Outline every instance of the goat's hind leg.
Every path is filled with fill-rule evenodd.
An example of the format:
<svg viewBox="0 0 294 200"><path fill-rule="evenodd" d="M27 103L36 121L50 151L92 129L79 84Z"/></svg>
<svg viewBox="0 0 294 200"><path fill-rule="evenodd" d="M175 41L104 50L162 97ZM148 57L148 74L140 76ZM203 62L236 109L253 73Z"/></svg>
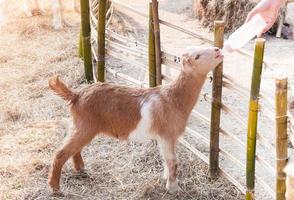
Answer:
<svg viewBox="0 0 294 200"><path fill-rule="evenodd" d="M85 135L78 132L76 132L68 138L62 148L55 154L51 169L49 173L48 182L54 193L55 192L59 192L60 186L60 180L61 172L62 168L65 163L70 157L75 155L79 153L84 145L88 144L92 139L94 137L85 137ZM78 154L76 158L80 158Z"/></svg>
<svg viewBox="0 0 294 200"><path fill-rule="evenodd" d="M39 0L35 0L35 7L38 12L38 14L43 15L45 15L46 12L45 9L44 10L42 3L41 5Z"/></svg>
<svg viewBox="0 0 294 200"><path fill-rule="evenodd" d="M74 167L77 172L83 172L84 170L84 164L83 159L81 153L81 151L80 151L73 156L73 161Z"/></svg>
<svg viewBox="0 0 294 200"><path fill-rule="evenodd" d="M71 4L72 3L71 7L72 5L72 8L70 8L78 13L80 12L80 8L78 2L78 0L72 0Z"/></svg>
<svg viewBox="0 0 294 200"><path fill-rule="evenodd" d="M164 160L164 178L168 179L167 180L166 188L170 193L174 193L178 191L179 189L179 187L177 181L177 164L175 150L175 142L171 140L170 141L165 139L160 138L158 141L159 147L160 145L160 150Z"/></svg>

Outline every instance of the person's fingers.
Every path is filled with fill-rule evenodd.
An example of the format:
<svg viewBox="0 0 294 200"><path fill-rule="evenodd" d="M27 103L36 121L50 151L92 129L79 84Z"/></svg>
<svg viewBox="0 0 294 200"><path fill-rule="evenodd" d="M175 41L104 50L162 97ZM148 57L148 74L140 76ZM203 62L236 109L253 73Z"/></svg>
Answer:
<svg viewBox="0 0 294 200"><path fill-rule="evenodd" d="M257 10L255 7L253 10L248 13L245 23L249 22L252 18L253 16L257 14Z"/></svg>
<svg viewBox="0 0 294 200"><path fill-rule="evenodd" d="M274 22L267 22L267 26L265 28L264 27L262 31L261 31L256 35L259 37L261 37L262 34L266 32L273 26Z"/></svg>

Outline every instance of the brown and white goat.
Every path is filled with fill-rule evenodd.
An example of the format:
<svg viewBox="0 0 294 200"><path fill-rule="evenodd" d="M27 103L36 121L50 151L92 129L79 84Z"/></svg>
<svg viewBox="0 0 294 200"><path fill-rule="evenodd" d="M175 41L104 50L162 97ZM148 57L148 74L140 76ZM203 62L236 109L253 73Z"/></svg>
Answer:
<svg viewBox="0 0 294 200"><path fill-rule="evenodd" d="M206 79L207 73L216 67L223 59L222 51L217 48L208 48L202 49L193 47L186 50L182 58L182 70L177 80L170 84L158 87L145 89L139 88L133 88L102 83L98 83L87 86L78 92L73 92L64 85L57 77L53 78L49 81L50 88L65 100L70 102L70 109L73 120L73 128L70 133L63 146L56 152L49 175L48 183L55 192L59 191L59 185L62 167L67 160L72 156L75 169L79 171L84 169L84 163L81 154L82 148L87 144L98 134L102 134L123 140L144 141L151 139L157 140L164 162L164 177L167 181L166 187L170 193L174 193L179 189L176 178L177 165L175 151L177 140L184 132L188 118L198 98L201 89Z"/></svg>

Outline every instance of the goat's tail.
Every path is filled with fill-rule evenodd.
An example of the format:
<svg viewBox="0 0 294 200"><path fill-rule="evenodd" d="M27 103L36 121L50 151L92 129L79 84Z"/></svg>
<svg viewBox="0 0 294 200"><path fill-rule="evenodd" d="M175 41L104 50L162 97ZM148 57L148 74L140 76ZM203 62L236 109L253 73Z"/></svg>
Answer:
<svg viewBox="0 0 294 200"><path fill-rule="evenodd" d="M60 80L59 81L59 76L55 76L49 80L49 87L58 95L62 97L62 98L70 103L74 103L77 99L78 95L73 92Z"/></svg>

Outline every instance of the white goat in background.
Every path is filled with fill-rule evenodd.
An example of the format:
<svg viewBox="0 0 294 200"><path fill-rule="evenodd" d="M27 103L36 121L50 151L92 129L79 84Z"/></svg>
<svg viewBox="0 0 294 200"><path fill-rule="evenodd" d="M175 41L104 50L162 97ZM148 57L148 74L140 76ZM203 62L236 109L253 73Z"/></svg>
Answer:
<svg viewBox="0 0 294 200"><path fill-rule="evenodd" d="M52 25L55 30L58 30L62 28L64 24L67 25L69 24L65 21L63 14L63 1L61 0L51 0L51 8L53 17L52 21ZM25 14L29 17L33 16L33 10L38 10L40 14L45 14L45 12L40 0L22 0L23 5L22 8ZM8 5L12 1L8 0L0 0L0 28L6 24L7 22L6 23L7 13L6 15ZM73 10L79 11L78 4L77 0L70 0L72 1L71 8Z"/></svg>

